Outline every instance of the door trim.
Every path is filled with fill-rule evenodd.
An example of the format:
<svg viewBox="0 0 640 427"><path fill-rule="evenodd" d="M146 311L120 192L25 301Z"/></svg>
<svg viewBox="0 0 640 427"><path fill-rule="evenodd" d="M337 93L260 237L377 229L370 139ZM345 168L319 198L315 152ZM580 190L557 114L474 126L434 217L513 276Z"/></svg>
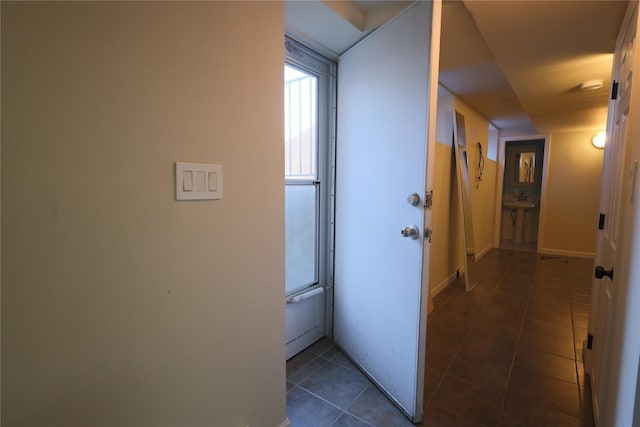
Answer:
<svg viewBox="0 0 640 427"><path fill-rule="evenodd" d="M494 246L500 249L500 239L502 220L502 207L504 184L505 162L506 143L511 141L534 140L544 140L543 164L539 212L539 220L537 242L537 253L543 252L542 243L542 238L544 230L545 217L545 213L547 202L548 175L549 171L548 165L549 159L549 148L550 134L536 134L532 135L501 137L499 139L498 152L498 160L496 202L495 208L496 216L496 221L494 233Z"/></svg>
<svg viewBox="0 0 640 427"><path fill-rule="evenodd" d="M317 294L311 298L322 298L324 302L324 330L322 336L333 337L333 298L334 266L335 167L336 115L337 65L334 60L324 56L305 45L287 33L283 41L285 45L285 60L283 65L290 64L318 77L318 178L320 182L319 188L318 251L318 283L285 296L285 302L293 298L300 297L320 287L325 291L321 294ZM288 354L287 358L291 357L305 348L302 348L292 354ZM310 301L302 302L308 305Z"/></svg>

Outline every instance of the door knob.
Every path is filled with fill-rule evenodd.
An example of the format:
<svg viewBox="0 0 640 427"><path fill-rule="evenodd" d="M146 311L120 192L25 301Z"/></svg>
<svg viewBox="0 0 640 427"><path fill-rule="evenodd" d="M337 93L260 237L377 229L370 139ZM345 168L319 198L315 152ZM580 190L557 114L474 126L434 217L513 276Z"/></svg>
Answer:
<svg viewBox="0 0 640 427"><path fill-rule="evenodd" d="M401 235L404 237L410 237L415 240L419 237L419 231L417 227L418 226L412 225L401 230Z"/></svg>
<svg viewBox="0 0 640 427"><path fill-rule="evenodd" d="M420 202L420 196L416 193L414 193L407 197L407 202L412 206L418 206L418 205Z"/></svg>
<svg viewBox="0 0 640 427"><path fill-rule="evenodd" d="M601 279L605 276L609 277L613 282L613 277L614 271L613 269L609 270L605 270L602 266L598 266L596 267L595 268L595 278L600 279Z"/></svg>

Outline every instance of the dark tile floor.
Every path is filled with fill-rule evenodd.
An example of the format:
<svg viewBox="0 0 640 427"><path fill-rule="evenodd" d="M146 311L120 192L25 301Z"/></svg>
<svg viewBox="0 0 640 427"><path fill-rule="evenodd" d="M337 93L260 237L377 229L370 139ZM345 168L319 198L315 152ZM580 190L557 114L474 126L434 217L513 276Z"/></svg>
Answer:
<svg viewBox="0 0 640 427"><path fill-rule="evenodd" d="M589 307L592 260L561 257L542 257L532 253L492 250L478 264L479 282L472 292L467 293L456 282L434 298L435 310L428 316L425 391L425 416L421 426L448 427L499 426L592 427L593 423L589 383L585 379L582 361L582 343L586 336ZM328 339L323 339L287 362L287 393L288 415L293 427L348 426L408 426L412 425L357 369Z"/></svg>
<svg viewBox="0 0 640 427"><path fill-rule="evenodd" d="M293 427L352 426L414 426L400 412L326 337L287 362L287 401L288 417Z"/></svg>

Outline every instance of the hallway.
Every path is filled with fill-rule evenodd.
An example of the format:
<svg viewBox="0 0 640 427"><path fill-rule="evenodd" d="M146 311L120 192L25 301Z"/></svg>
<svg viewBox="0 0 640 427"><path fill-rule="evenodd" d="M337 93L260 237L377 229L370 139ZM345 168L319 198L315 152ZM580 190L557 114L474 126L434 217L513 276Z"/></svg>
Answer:
<svg viewBox="0 0 640 427"><path fill-rule="evenodd" d="M465 293L462 287L450 286L435 298L435 309L428 319L427 362L425 393L425 426L563 426L592 426L590 388L585 381L582 359L582 343L587 334L591 281L592 259L538 256L532 253L492 250L478 262L479 283L471 293Z"/></svg>
<svg viewBox="0 0 640 427"><path fill-rule="evenodd" d="M425 416L422 426L448 427L500 426L549 426L568 427L593 426L589 384L585 382L582 359L582 342L587 333L591 279L592 261L587 259L539 256L532 253L492 250L478 263L479 284L468 294L456 282L434 298L435 309L428 319L425 394ZM326 338L289 361L287 365L288 414L293 427L344 425L374 426L409 425L390 406L379 400L380 394Z"/></svg>

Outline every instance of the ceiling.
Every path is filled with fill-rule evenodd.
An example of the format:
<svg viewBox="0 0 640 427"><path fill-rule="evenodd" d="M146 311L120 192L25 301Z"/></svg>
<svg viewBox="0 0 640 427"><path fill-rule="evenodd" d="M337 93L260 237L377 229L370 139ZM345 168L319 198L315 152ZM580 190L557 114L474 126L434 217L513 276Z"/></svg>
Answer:
<svg viewBox="0 0 640 427"><path fill-rule="evenodd" d="M439 82L478 111L507 136L549 132L605 129L611 70L615 41L628 1L604 0L570 1L554 0L545 1L529 0L515 1L457 0L443 2ZM323 54L334 59L411 3L407 1L312 0L308 1L286 1L285 18L288 33ZM605 85L600 89L588 92L578 90L581 82L602 79Z"/></svg>

